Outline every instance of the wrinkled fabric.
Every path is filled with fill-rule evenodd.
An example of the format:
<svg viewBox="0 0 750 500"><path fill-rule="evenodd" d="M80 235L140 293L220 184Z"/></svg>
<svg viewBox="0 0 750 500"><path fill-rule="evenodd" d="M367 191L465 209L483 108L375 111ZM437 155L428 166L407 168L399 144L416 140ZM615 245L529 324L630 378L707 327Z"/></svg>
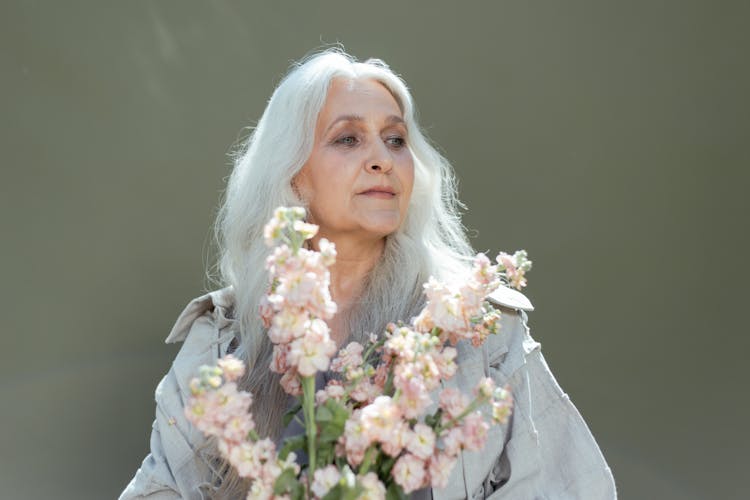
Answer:
<svg viewBox="0 0 750 500"><path fill-rule="evenodd" d="M485 448L480 452L462 452L445 489L415 491L411 498L444 500L469 498L512 499L616 499L615 483L610 469L581 415L553 377L536 342L529 333L526 313L534 308L525 296L514 290L503 288L489 297L502 313L501 328L499 335L491 335L480 349L461 342L457 347L458 370L454 377L444 383L444 387L456 387L468 395L481 377L489 376L499 385L509 385L514 398L514 410L507 425L491 427ZM201 364L213 364L225 354L234 336L230 315L233 299L231 289L223 289L200 297L190 302L178 319L166 342L184 342L169 371L156 389L156 415L151 436L151 450L119 499L210 499L211 465L200 451L206 440L184 417L183 405L190 393L188 384Z"/></svg>

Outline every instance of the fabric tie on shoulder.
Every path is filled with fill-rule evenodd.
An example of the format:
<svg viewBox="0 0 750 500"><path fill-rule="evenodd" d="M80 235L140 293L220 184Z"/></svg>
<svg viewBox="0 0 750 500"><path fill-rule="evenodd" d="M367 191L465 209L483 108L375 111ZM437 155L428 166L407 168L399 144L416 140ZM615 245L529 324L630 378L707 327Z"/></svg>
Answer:
<svg viewBox="0 0 750 500"><path fill-rule="evenodd" d="M228 312L233 308L234 296L232 287L227 287L203 295L194 299L189 303L178 317L170 333L165 340L165 343L174 343L184 341L190 331L192 326L196 320L207 312L213 312L213 317L215 326L218 330L222 330L234 323L234 319L227 317Z"/></svg>

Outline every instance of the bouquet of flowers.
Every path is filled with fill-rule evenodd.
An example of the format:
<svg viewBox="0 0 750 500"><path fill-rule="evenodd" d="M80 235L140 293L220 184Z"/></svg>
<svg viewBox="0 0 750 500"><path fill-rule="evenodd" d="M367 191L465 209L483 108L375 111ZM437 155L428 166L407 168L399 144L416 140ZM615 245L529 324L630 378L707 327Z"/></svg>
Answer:
<svg viewBox="0 0 750 500"><path fill-rule="evenodd" d="M336 259L335 245L321 238L318 252L305 248L304 242L315 235L318 227L305 222L303 208L278 208L263 232L267 245L273 249L266 264L270 279L269 292L260 303L260 313L275 348L270 369L281 374L281 384L287 393L297 398L298 404L287 413L285 425L303 413L304 434L286 439L278 450L274 442L257 434L251 411L253 396L236 385L246 369L241 361L229 355L219 360L217 366L201 366L199 376L191 381L192 396L185 407L187 418L204 434L216 437L219 451L241 476L252 480L247 499L369 499L400 498L422 487L444 488L461 450L481 451L491 424L505 424L512 410L511 392L487 377L477 381L472 400L452 387L439 392L437 406L431 397L456 371L456 342L467 341L478 347L499 329L500 312L491 307L485 298L505 281L521 289L526 283L524 276L531 266L524 250L511 255L501 253L494 265L483 253L476 256L470 276L459 286L450 286L431 278L424 286L427 300L422 312L408 324L390 324L382 336L371 335L366 346L353 342L338 351L326 322L336 313L336 305L330 297L328 268ZM339 374L316 392L315 374L329 370Z"/></svg>

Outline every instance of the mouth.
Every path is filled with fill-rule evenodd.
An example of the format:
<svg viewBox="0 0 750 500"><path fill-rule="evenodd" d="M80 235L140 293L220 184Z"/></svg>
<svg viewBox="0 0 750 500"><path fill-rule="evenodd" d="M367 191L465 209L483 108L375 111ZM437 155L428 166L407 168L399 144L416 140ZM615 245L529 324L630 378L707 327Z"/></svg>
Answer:
<svg viewBox="0 0 750 500"><path fill-rule="evenodd" d="M370 188L363 191L357 194L368 196L380 198L384 198L388 199L396 196L396 192L393 188L386 186L377 186Z"/></svg>

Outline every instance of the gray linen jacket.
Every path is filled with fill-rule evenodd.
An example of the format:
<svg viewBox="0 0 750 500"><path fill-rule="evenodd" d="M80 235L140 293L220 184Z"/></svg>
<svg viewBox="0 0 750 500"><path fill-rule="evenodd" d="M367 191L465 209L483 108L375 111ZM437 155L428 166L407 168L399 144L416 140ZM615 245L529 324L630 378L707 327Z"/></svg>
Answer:
<svg viewBox="0 0 750 500"><path fill-rule="evenodd" d="M508 425L491 427L485 448L480 452L463 452L453 470L446 489L432 490L432 498L439 500L465 499L577 499L606 500L617 498L613 476L595 440L578 411L557 383L544 360L538 343L530 337L526 312L534 309L524 294L503 287L489 298L502 313L500 334L491 336L480 349L464 343L458 345L458 368L456 376L445 383L469 394L480 377L490 376L499 384L509 384L514 398L514 409ZM184 342L171 367L156 389L156 415L151 436L150 453L120 496L120 500L148 498L154 500L183 498L192 500L210 498L210 463L200 451L206 440L184 417L183 405L190 393L188 384L201 364L213 364L225 353L234 336L230 314L233 302L232 289L223 289L199 297L190 302L178 318L166 342Z"/></svg>

